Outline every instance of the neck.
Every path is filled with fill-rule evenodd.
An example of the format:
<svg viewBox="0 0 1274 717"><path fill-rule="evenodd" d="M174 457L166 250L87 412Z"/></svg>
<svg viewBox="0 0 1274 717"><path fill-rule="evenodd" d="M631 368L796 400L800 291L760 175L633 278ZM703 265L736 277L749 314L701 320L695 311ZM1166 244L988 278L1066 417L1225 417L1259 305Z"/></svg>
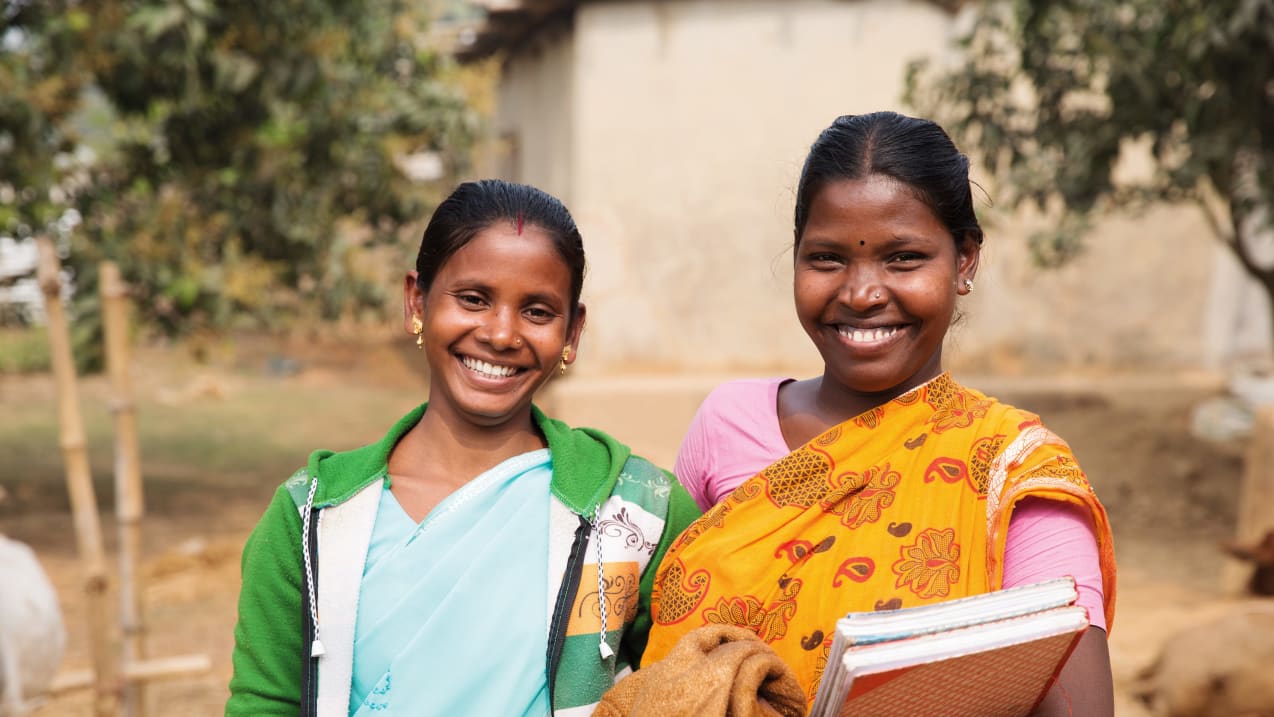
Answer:
<svg viewBox="0 0 1274 717"><path fill-rule="evenodd" d="M478 425L449 414L440 403L438 409L431 403L420 422L405 435L391 455L390 474L403 475L419 474L422 466L430 466L429 473L448 475L463 481L480 474L510 457L545 447L546 443L535 424L529 408L519 416L495 425Z"/></svg>
<svg viewBox="0 0 1274 717"><path fill-rule="evenodd" d="M833 425L860 415L876 407L883 405L939 376L942 372L941 362L936 355L935 359L902 383L881 391L860 391L849 388L827 373L819 378L815 398L816 404L820 413L832 419L829 425Z"/></svg>
<svg viewBox="0 0 1274 717"><path fill-rule="evenodd" d="M890 401L900 395L902 391L862 392L850 390L835 380L825 375L819 379L815 395L815 402L817 413L825 417L828 427L843 422Z"/></svg>

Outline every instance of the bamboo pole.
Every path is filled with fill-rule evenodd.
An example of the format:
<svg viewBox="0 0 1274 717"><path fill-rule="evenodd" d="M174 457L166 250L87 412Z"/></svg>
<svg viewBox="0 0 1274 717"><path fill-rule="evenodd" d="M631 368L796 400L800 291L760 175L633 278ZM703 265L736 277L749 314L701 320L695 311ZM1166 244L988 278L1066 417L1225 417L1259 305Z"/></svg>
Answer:
<svg viewBox="0 0 1274 717"><path fill-rule="evenodd" d="M122 695L122 714L128 717L145 717L144 681L130 678L130 666L142 663L145 658L144 624L142 615L139 578L144 503L135 407L129 371L129 348L126 288L116 264L110 261L99 264L99 290L102 306L107 365L112 390L111 403L115 433L115 483L116 511L119 535L119 575L120 621L122 636L122 661L126 678Z"/></svg>
<svg viewBox="0 0 1274 717"><path fill-rule="evenodd" d="M114 717L117 711L119 687L114 652L112 648L106 596L107 578L99 517L90 471L66 316L61 299L60 262L51 241L46 237L37 241L39 260L37 273L44 300L51 361L56 381L59 411L60 439L81 567L88 616L90 648L95 675L94 714L98 717Z"/></svg>

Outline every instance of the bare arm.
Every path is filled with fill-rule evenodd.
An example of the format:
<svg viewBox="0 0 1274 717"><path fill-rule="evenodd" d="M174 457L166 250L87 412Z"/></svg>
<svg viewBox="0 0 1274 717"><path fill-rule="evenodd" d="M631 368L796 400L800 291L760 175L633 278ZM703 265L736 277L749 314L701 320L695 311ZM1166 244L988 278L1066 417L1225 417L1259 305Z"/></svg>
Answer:
<svg viewBox="0 0 1274 717"><path fill-rule="evenodd" d="M1106 634L1104 630L1090 626L1081 638L1062 670L1058 680L1050 690L1032 717L1114 717L1113 683Z"/></svg>

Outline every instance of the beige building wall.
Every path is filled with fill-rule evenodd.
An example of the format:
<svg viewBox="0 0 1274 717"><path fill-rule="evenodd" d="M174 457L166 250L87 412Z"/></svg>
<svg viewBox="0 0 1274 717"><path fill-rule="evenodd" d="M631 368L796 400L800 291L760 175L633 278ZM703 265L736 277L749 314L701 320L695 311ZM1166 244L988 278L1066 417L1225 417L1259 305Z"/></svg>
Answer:
<svg viewBox="0 0 1274 717"><path fill-rule="evenodd" d="M1027 238L1034 225L1021 220L990 221L976 289L964 304L968 320L949 336L948 351L957 365L1006 373L1036 373L1068 368L1138 368L1169 369L1203 365L1202 331L1208 311L1207 294L1217 242L1208 235L1202 219L1190 208L1162 207L1136 217L1111 218L1095 227L1081 256L1058 270L1041 270L1031 260Z"/></svg>
<svg viewBox="0 0 1274 717"><path fill-rule="evenodd" d="M590 329L588 351L608 364L674 365L684 369L750 368L757 370L814 365L818 358L794 319L790 290L792 192L804 153L818 132L838 114L896 107L904 64L927 47L941 46L947 37L950 16L922 2L706 2L586 3L576 12L578 95L597 99L580 106L576 140L579 184L572 198L594 257L588 291L598 319Z"/></svg>
<svg viewBox="0 0 1274 717"><path fill-rule="evenodd" d="M518 138L518 178L563 196L583 229L591 266L584 293L591 311L577 376L673 369L680 373L811 373L820 367L818 356L796 322L790 292L793 197L801 162L815 135L837 115L884 109L906 111L899 100L906 63L948 46L955 18L930 3L904 0L691 0L679 2L583 2L570 25L556 28L531 50L513 56L503 82L501 120ZM1029 226L1019 219L992 223L977 288L965 305L966 318L949 341L948 364L960 370L1028 373L1087 367L1188 368L1220 360L1229 349L1205 338L1204 326L1222 323L1240 307L1224 294L1209 299L1218 255L1201 219L1189 208L1163 208L1140 217L1109 220L1092 236L1087 254L1060 272L1043 272L1031 265L1025 239Z"/></svg>
<svg viewBox="0 0 1274 717"><path fill-rule="evenodd" d="M564 199L571 195L574 179L575 122L576 118L574 82L576 62L575 37L565 25L548 29L517 55L517 61L506 64L502 75L495 129L500 145L500 158L493 172L506 178L538 186Z"/></svg>

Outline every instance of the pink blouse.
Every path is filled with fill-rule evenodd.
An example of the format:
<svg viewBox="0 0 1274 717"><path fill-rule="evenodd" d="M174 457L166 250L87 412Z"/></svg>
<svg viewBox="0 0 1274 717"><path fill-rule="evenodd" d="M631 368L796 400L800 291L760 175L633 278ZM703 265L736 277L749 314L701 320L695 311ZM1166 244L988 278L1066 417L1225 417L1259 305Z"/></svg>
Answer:
<svg viewBox="0 0 1274 717"><path fill-rule="evenodd" d="M734 490L740 483L791 452L782 435L777 412L777 396L780 385L791 379L774 378L733 381L719 386L703 401L684 438L673 471L701 508L706 510ZM1030 497L1018 503L1010 521L1005 547L1003 587L1007 588L1065 575L1074 576L1079 592L1077 603L1087 608L1091 625L1105 629L1102 580L1096 539L1087 513L1077 505Z"/></svg>

